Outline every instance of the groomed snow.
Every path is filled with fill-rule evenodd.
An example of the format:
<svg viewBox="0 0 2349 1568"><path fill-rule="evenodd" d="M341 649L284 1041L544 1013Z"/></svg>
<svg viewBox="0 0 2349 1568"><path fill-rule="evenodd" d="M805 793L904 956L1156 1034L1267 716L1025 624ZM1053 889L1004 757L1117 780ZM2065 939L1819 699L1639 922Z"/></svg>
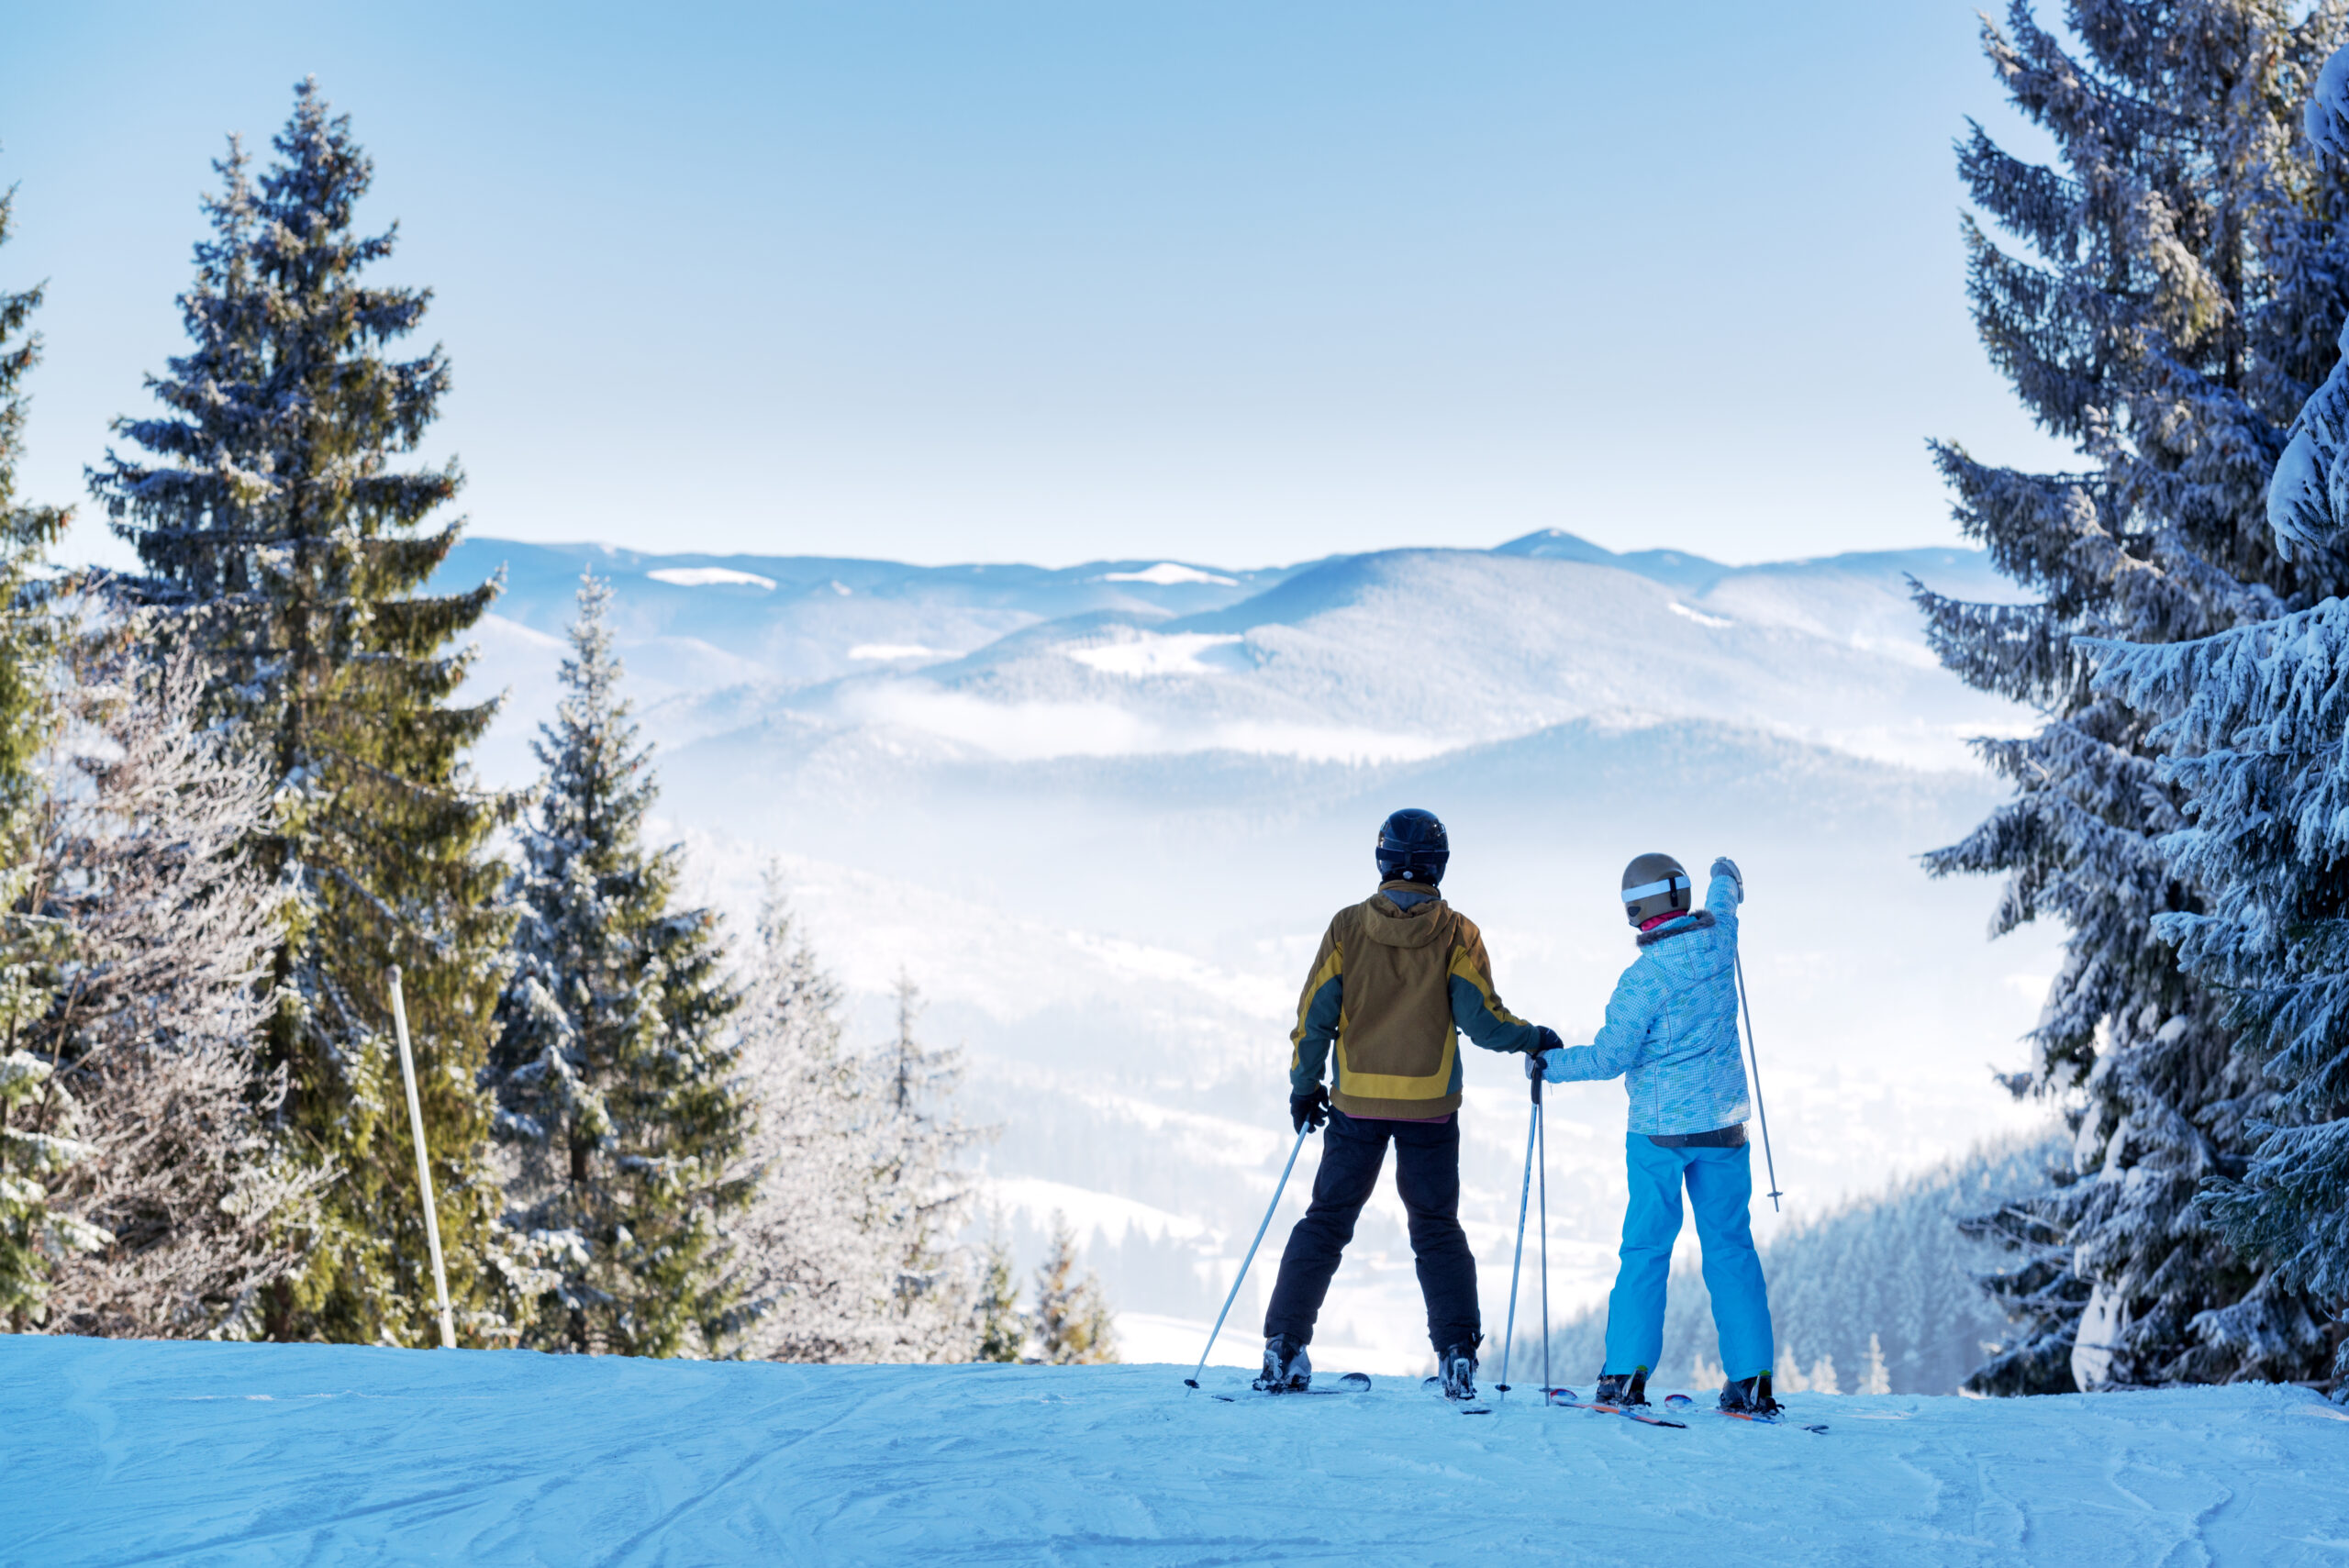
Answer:
<svg viewBox="0 0 2349 1568"><path fill-rule="evenodd" d="M2254 1386L2009 1402L1807 1396L1802 1414L1832 1423L1826 1436L1698 1418L1687 1431L1649 1429L1612 1417L1516 1404L1471 1418L1395 1380L1364 1396L1225 1404L1182 1389L1180 1368L807 1368L317 1347L183 1345L18 1337L0 1339L0 1562L47 1565L226 1562L1409 1564L1512 1562L1864 1564L2341 1563L2349 1549L2349 1416L2300 1390ZM1210 1387L1237 1388L1241 1373L1210 1371Z"/></svg>

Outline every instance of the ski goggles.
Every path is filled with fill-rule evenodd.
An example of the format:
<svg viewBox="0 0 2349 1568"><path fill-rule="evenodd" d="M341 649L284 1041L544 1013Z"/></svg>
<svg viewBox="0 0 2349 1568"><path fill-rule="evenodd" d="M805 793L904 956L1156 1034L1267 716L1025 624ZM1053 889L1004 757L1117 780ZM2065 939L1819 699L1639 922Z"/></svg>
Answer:
<svg viewBox="0 0 2349 1568"><path fill-rule="evenodd" d="M1686 875L1682 874L1639 886L1624 889L1621 895L1622 901L1627 905L1638 903L1649 897L1689 889L1692 884Z"/></svg>

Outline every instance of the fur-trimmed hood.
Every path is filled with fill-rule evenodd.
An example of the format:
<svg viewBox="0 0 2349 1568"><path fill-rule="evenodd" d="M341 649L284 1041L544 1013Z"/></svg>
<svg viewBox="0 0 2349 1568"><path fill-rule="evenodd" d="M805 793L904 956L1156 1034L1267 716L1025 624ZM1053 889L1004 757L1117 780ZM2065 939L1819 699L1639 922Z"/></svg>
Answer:
<svg viewBox="0 0 2349 1568"><path fill-rule="evenodd" d="M1636 934L1637 946L1644 949L1669 939L1693 931L1713 929L1718 923L1711 910L1701 908L1677 917L1651 930L1642 931Z"/></svg>

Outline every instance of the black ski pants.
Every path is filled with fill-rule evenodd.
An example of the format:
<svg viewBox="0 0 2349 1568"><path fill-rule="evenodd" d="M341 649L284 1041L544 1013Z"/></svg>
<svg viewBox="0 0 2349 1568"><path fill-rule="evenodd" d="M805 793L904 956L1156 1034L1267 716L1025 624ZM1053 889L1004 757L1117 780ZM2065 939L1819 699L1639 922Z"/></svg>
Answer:
<svg viewBox="0 0 2349 1568"><path fill-rule="evenodd" d="M1431 1343L1439 1357L1454 1345L1475 1346L1481 1336L1475 1262L1464 1230L1458 1221L1460 1132L1457 1115L1443 1123L1403 1122L1353 1118L1334 1108L1330 1113L1310 1206L1289 1235L1263 1330L1266 1338L1286 1337L1294 1347L1308 1344L1325 1296L1362 1209L1372 1195L1390 1140L1396 1149L1397 1188L1407 1211L1417 1271L1425 1303Z"/></svg>

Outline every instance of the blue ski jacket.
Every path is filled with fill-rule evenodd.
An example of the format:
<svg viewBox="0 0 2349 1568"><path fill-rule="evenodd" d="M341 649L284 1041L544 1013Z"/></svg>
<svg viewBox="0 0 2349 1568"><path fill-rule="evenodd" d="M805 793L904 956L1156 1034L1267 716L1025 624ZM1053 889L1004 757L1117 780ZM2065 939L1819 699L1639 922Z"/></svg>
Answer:
<svg viewBox="0 0 2349 1568"><path fill-rule="evenodd" d="M1710 879L1705 906L1638 936L1639 955L1619 981L1607 1007L1605 1024L1588 1045L1552 1051L1543 1076L1554 1083L1625 1077L1629 1104L1628 1131L1635 1134L1675 1135L1714 1130L1744 1121L1750 1114L1747 1084L1741 1049L1734 971L1740 894L1736 880L1723 873Z"/></svg>

